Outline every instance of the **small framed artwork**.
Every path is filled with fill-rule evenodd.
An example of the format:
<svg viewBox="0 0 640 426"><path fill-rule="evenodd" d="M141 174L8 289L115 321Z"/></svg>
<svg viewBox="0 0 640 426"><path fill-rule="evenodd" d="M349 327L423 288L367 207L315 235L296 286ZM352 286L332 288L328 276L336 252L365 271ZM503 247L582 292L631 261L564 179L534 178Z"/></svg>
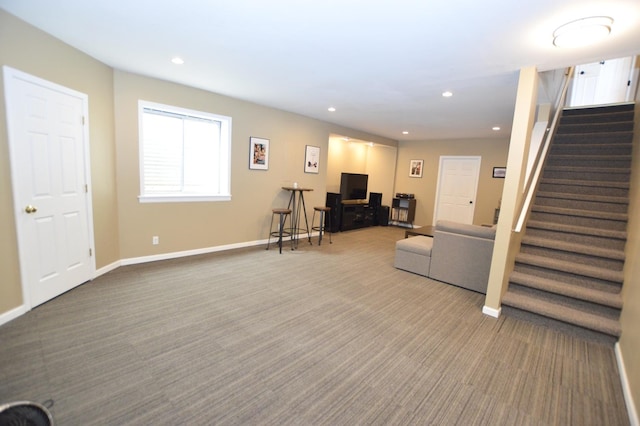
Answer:
<svg viewBox="0 0 640 426"><path fill-rule="evenodd" d="M492 177L495 178L505 178L506 172L506 167L493 167L493 172Z"/></svg>
<svg viewBox="0 0 640 426"><path fill-rule="evenodd" d="M319 173L319 166L320 148L318 147L306 145L304 173Z"/></svg>
<svg viewBox="0 0 640 426"><path fill-rule="evenodd" d="M249 164L249 169L260 170L268 170L269 162L269 139L260 138L256 137L250 137Z"/></svg>
<svg viewBox="0 0 640 426"><path fill-rule="evenodd" d="M424 160L410 160L410 165L409 176L412 177L421 178L423 173L423 166Z"/></svg>

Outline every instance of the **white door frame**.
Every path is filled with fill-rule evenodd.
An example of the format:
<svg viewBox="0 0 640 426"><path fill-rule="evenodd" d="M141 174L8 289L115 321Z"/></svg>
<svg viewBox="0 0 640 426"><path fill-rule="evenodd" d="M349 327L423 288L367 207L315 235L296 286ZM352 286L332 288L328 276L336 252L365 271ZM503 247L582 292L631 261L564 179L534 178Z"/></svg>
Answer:
<svg viewBox="0 0 640 426"><path fill-rule="evenodd" d="M84 168L86 187L86 195L85 200L86 206L89 246L92 251L89 262L89 279L94 279L96 270L94 234L92 203L92 188L91 181L89 132L88 117L88 95L31 75L4 65L3 70L7 129L12 187L14 216L18 245L23 303L23 309L27 311L33 308L30 292L28 266L25 261L25 254L30 248L21 243L21 233L20 218L24 207L19 203L18 193L23 188L19 188L18 169L20 165L17 158L16 149L12 146L15 140L12 115L14 110L11 106L15 101L14 80L20 80L71 96L81 99L84 126L82 126L84 150Z"/></svg>

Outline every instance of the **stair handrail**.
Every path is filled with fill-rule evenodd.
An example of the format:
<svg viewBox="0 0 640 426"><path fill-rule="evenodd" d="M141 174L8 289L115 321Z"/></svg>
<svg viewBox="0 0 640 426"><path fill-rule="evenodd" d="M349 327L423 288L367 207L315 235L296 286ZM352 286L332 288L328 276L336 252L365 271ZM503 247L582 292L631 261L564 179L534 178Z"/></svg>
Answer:
<svg viewBox="0 0 640 426"><path fill-rule="evenodd" d="M525 186L523 201L521 204L518 220L514 229L515 233L520 233L525 223L536 188L542 172L542 168L545 162L550 144L556 132L561 113L562 112L568 90L574 71L574 66L567 68L562 89L559 94L554 107L555 110L551 124L547 129L545 139L538 150L534 164L534 172L530 174Z"/></svg>

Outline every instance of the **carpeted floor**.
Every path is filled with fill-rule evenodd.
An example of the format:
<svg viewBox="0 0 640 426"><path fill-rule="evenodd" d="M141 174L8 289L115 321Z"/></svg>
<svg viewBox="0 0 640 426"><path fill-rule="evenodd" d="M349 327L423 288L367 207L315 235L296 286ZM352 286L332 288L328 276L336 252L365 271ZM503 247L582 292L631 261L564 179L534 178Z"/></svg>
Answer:
<svg viewBox="0 0 640 426"><path fill-rule="evenodd" d="M217 424L270 425L437 424L624 425L628 423L612 345L561 332L513 317L492 318L481 314L485 296L393 268L394 244L405 235L403 228L377 227L335 234L331 246L326 239L320 247L301 242L299 251L264 250L264 246L120 268L61 296L0 327L0 403L24 399L40 402L53 399L52 413L58 425L123 424Z"/></svg>

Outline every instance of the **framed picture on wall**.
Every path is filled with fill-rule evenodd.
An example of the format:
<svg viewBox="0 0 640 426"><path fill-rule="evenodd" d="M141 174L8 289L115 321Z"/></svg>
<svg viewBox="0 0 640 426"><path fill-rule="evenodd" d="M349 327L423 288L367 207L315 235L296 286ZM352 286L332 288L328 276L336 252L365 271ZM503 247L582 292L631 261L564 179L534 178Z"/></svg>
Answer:
<svg viewBox="0 0 640 426"><path fill-rule="evenodd" d="M307 145L306 147L304 173L319 173L319 167L320 147L311 146Z"/></svg>
<svg viewBox="0 0 640 426"><path fill-rule="evenodd" d="M256 137L250 137L249 164L249 169L260 170L268 170L269 162L269 139L260 138Z"/></svg>
<svg viewBox="0 0 640 426"><path fill-rule="evenodd" d="M506 167L494 167L492 177L495 178L505 178L506 172Z"/></svg>
<svg viewBox="0 0 640 426"><path fill-rule="evenodd" d="M409 175L411 177L421 178L423 173L423 166L424 160L410 160L410 164Z"/></svg>

